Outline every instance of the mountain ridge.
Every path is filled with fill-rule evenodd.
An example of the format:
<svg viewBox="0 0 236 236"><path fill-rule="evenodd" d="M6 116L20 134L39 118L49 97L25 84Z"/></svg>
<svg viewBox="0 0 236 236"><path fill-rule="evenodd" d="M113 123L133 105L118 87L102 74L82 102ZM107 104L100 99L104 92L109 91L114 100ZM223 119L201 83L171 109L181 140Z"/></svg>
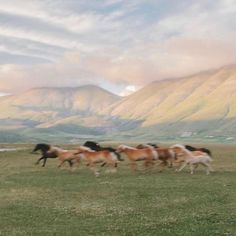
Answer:
<svg viewBox="0 0 236 236"><path fill-rule="evenodd" d="M236 133L236 66L232 65L180 78L155 81L126 97L120 97L102 88L92 85L88 85L74 88L70 87L56 88L44 87L31 89L26 92L21 94L8 96L0 99L0 121L7 126L13 126L20 129L24 128L34 130L40 129L40 132L48 131L48 134L59 131L64 135L71 132L74 134L76 132L89 135L91 132L97 135L119 137L129 137L136 134L136 138L141 137L149 137L170 136L181 137L187 133L191 137L197 136L201 137L214 136L221 136L234 135L234 129Z"/></svg>

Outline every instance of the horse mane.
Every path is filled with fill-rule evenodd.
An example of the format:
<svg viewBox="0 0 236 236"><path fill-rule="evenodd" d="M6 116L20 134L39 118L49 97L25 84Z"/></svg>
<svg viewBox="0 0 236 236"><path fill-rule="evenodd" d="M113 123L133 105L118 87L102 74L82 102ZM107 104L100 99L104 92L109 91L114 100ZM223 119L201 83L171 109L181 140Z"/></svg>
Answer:
<svg viewBox="0 0 236 236"><path fill-rule="evenodd" d="M212 154L210 150L206 148L196 148L189 145L185 145L185 148L189 150L190 151L201 151L206 153L210 156L212 156Z"/></svg>
<svg viewBox="0 0 236 236"><path fill-rule="evenodd" d="M39 143L35 145L35 147L32 152L35 152L39 150L43 153L45 153L50 150L51 146L51 145L43 143Z"/></svg>
<svg viewBox="0 0 236 236"><path fill-rule="evenodd" d="M206 153L210 156L212 156L212 154L210 150L206 148L200 148L201 151Z"/></svg>
<svg viewBox="0 0 236 236"><path fill-rule="evenodd" d="M139 149L147 148L151 148L156 149L154 148L159 148L156 144L149 143L145 144L140 144L135 147Z"/></svg>
<svg viewBox="0 0 236 236"><path fill-rule="evenodd" d="M94 152L96 151L90 148L91 147L83 146L84 145L81 146L77 149L84 151Z"/></svg>
<svg viewBox="0 0 236 236"><path fill-rule="evenodd" d="M123 149L127 149L136 150L136 148L126 145L123 144L119 146L118 149L120 148Z"/></svg>
<svg viewBox="0 0 236 236"><path fill-rule="evenodd" d="M82 145L85 147L87 147L91 149L96 151L100 151L101 150L101 146L96 142L92 141L87 141Z"/></svg>
<svg viewBox="0 0 236 236"><path fill-rule="evenodd" d="M186 146L184 147L190 151L196 151L198 149L189 145L185 145Z"/></svg>
<svg viewBox="0 0 236 236"><path fill-rule="evenodd" d="M183 145L179 144L175 144L170 147L171 148L179 148L185 150L189 150Z"/></svg>
<svg viewBox="0 0 236 236"><path fill-rule="evenodd" d="M159 146L153 143L148 143L146 144L155 148L159 148Z"/></svg>

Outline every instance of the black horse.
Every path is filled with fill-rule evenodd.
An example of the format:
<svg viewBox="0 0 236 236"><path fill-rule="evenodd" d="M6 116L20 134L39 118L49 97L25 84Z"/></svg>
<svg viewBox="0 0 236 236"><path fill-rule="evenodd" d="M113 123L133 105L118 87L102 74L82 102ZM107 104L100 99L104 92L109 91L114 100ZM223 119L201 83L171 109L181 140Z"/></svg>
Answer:
<svg viewBox="0 0 236 236"><path fill-rule="evenodd" d="M185 148L190 151L201 151L208 154L210 156L212 156L212 154L210 150L206 148L196 148L189 145L185 145Z"/></svg>
<svg viewBox="0 0 236 236"><path fill-rule="evenodd" d="M58 156L58 152L52 149L52 151L50 151L50 150L52 146L48 144L40 143L41 144L37 144L33 150L32 153L34 153L38 151L41 151L42 156L38 159L36 163L35 163L36 165L40 163L41 160L43 160L42 168L43 167L46 165L47 158L57 158ZM71 168L73 165L73 163L70 159L68 162Z"/></svg>
<svg viewBox="0 0 236 236"><path fill-rule="evenodd" d="M114 153L117 157L119 161L124 161L121 157L121 155L117 152L115 151L117 150L111 147L104 147L100 146L97 142L89 141L87 141L82 145L88 147L93 150L96 151L100 151L107 150Z"/></svg>

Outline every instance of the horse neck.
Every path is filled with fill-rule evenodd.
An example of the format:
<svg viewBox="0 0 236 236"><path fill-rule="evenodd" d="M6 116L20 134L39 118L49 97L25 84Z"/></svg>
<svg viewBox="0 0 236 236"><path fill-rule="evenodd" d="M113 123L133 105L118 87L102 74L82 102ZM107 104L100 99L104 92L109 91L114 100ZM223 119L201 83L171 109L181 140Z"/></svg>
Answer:
<svg viewBox="0 0 236 236"><path fill-rule="evenodd" d="M41 147L41 148L36 149L39 150L40 150L43 155L45 155L49 150L49 149L45 147Z"/></svg>
<svg viewBox="0 0 236 236"><path fill-rule="evenodd" d="M123 144L122 149L127 150L136 150L136 148L125 145L124 146Z"/></svg>
<svg viewBox="0 0 236 236"><path fill-rule="evenodd" d="M182 150L184 153L187 159L188 158L192 158L193 156L191 152L192 151L187 150L189 149L183 148Z"/></svg>

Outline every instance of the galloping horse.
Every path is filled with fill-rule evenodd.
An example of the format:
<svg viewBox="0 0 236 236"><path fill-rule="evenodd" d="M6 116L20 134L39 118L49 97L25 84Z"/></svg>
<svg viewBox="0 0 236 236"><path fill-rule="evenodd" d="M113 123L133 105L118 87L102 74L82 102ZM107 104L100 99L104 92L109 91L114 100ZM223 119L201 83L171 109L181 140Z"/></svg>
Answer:
<svg viewBox="0 0 236 236"><path fill-rule="evenodd" d="M173 163L176 159L176 154L169 148L155 148L155 150L157 153L157 160L160 160L161 161L160 165L164 167L163 168L167 166L171 168L172 168L173 164Z"/></svg>
<svg viewBox="0 0 236 236"><path fill-rule="evenodd" d="M157 157L155 150L152 150L154 149L148 147L146 148L139 149L124 145L120 145L117 149L117 152L120 153L125 153L129 160L131 165L132 170L136 170L137 168L137 161L144 161L145 168L146 167L148 167L150 163L152 166L153 164L153 159L154 161Z"/></svg>
<svg viewBox="0 0 236 236"><path fill-rule="evenodd" d="M107 165L113 168L113 170L116 170L116 168L118 165L118 159L114 152L110 152L109 150L104 150L96 151L92 150L87 147L83 146L80 146L77 150L76 154L74 155L79 155L77 159L76 159L78 163L79 164L81 160L86 162L89 167L93 170L95 175L98 176L99 174L99 172L95 170L95 167L96 163L102 163L102 167L103 166Z"/></svg>
<svg viewBox="0 0 236 236"><path fill-rule="evenodd" d="M201 151L190 151L182 145L178 144L171 146L171 149L176 153L177 157L177 161L182 162L183 162L182 166L177 170L179 172L184 169L187 165L190 165L191 174L193 174L195 168L197 168L199 164L200 164L206 167L206 171L207 175L213 170L210 164L212 161L211 157L205 152Z"/></svg>
<svg viewBox="0 0 236 236"><path fill-rule="evenodd" d="M107 150L114 153L117 157L119 161L123 161L123 159L122 159L120 154L117 152L115 151L117 150L111 147L104 147L100 146L97 142L91 141L86 141L83 145L83 146L88 147L91 149L96 151L100 151Z"/></svg>
<svg viewBox="0 0 236 236"><path fill-rule="evenodd" d="M149 144L139 144L139 145L135 147L139 149L149 148L155 151L156 153L156 159L154 160L159 160L162 162L158 165L164 166L162 167L167 166L172 167L173 163L173 162L175 159L175 154L171 149L167 148L161 148L159 147L155 144L147 143Z"/></svg>
<svg viewBox="0 0 236 236"><path fill-rule="evenodd" d="M64 150L59 148L48 144L40 143L41 144L37 144L33 150L32 153L34 153L38 151L41 151L42 157L41 157L37 160L35 164L39 164L42 159L43 161L42 167L44 167L46 164L47 158L55 158L59 157L60 153ZM73 165L73 164L72 160L68 160L68 162L71 168Z"/></svg>

